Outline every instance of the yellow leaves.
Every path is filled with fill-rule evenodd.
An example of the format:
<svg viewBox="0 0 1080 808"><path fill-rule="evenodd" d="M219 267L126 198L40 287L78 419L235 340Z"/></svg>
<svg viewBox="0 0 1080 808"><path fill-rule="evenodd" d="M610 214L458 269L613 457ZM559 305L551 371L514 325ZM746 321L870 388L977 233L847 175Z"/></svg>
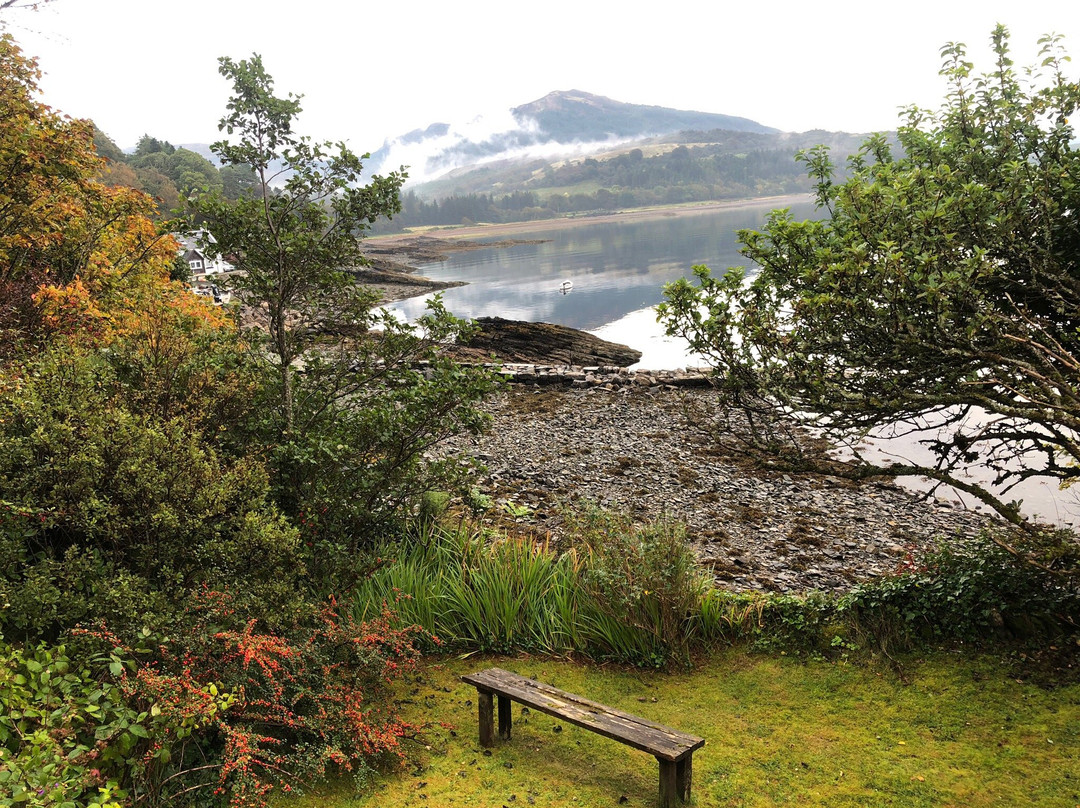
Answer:
<svg viewBox="0 0 1080 808"><path fill-rule="evenodd" d="M46 327L53 331L66 334L97 333L106 316L98 307L89 290L79 277L71 283L63 286L43 285L32 298L39 308Z"/></svg>
<svg viewBox="0 0 1080 808"><path fill-rule="evenodd" d="M124 334L146 330L145 319L156 306L175 307L181 321L216 330L229 326L225 315L195 301L188 292L168 279L178 249L174 238L158 234L151 218L156 210L153 200L142 192L120 185L109 187L100 181L105 163L95 152L91 122L67 119L36 100L37 69L33 61L24 57L9 37L0 37L0 207L0 282L16 285L36 307L37 318L20 314L22 320L0 323L0 328L39 329L105 345Z"/></svg>

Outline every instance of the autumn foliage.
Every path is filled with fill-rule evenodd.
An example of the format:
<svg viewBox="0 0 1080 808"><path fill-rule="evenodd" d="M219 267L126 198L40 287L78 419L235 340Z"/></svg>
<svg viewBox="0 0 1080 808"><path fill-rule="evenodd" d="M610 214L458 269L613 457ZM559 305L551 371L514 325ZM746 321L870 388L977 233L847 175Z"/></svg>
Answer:
<svg viewBox="0 0 1080 808"><path fill-rule="evenodd" d="M7 350L60 333L107 342L134 325L148 306L159 300L186 308L189 315L212 322L222 322L209 306L191 306L190 295L169 282L169 271L176 254L175 240L158 232L150 217L155 210L153 201L144 194L123 186L109 187L98 180L104 163L93 148L93 123L64 117L34 98L40 73L34 61L23 56L9 35L0 36L0 292L0 341Z"/></svg>
<svg viewBox="0 0 1080 808"><path fill-rule="evenodd" d="M387 614L361 625L339 614L320 581L312 579L300 532L274 500L269 453L255 422L266 388L248 343L227 314L169 279L178 244L152 221L153 200L129 187L102 184L103 162L94 151L92 123L63 117L36 99L39 70L6 35L0 39L0 675L0 802L67 805L261 805L274 788L290 790L333 767L348 771L395 761L412 730L388 708L387 690L415 661L411 632L392 628Z"/></svg>

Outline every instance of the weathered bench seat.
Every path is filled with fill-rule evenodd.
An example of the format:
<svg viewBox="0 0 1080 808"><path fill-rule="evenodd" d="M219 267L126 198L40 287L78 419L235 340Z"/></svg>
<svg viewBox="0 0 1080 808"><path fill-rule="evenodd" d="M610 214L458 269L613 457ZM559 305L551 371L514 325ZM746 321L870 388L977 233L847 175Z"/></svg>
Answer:
<svg viewBox="0 0 1080 808"><path fill-rule="evenodd" d="M461 676L463 681L476 687L478 692L479 732L481 745L486 747L494 744L493 696L498 698L499 737L509 740L511 732L511 702L514 701L653 755L659 762L659 806L666 808L676 805L676 795L685 802L690 799L693 752L705 744L703 739L557 689L541 682L498 668L491 668L480 672Z"/></svg>

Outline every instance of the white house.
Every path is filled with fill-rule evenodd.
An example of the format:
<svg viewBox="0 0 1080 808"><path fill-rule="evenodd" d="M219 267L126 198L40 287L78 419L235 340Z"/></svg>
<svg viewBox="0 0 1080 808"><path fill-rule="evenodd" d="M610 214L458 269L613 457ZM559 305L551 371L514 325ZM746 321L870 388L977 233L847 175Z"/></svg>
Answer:
<svg viewBox="0 0 1080 808"><path fill-rule="evenodd" d="M173 234L180 244L179 253L188 264L191 270L192 276L196 279L210 275L232 271L236 268L223 258L221 254L213 250L216 241L211 233L204 230L200 230L190 235Z"/></svg>

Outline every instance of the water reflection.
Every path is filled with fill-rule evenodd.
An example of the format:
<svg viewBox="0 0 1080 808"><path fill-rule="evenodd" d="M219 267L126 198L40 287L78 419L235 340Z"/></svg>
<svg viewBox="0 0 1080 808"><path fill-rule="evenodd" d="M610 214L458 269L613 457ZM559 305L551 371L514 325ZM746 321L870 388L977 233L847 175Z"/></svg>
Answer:
<svg viewBox="0 0 1080 808"><path fill-rule="evenodd" d="M694 264L707 264L715 270L747 263L738 252L737 229L761 227L770 209L759 205L686 216L672 216L643 221L597 222L563 230L545 230L541 223L535 231L515 233L516 239L546 238L547 242L453 254L445 261L421 266L421 273L436 280L466 280L468 285L447 290L442 295L449 310L463 318L490 316L555 323L585 330L594 330L661 302L663 285L689 275ZM416 298L396 304L395 310L410 320L423 313L426 298ZM813 216L813 205L806 203L791 207L796 218ZM560 292L564 281L574 284L570 294Z"/></svg>

